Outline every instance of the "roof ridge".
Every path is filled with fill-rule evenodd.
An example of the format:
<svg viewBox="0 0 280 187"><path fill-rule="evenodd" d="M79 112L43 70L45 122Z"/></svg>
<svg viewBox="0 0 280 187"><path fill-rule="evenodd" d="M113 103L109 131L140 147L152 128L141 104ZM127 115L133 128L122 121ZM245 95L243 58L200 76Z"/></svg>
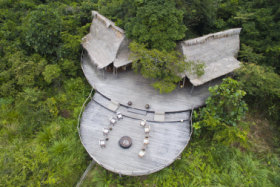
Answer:
<svg viewBox="0 0 280 187"><path fill-rule="evenodd" d="M200 44L204 43L211 39L214 39L227 37L235 35L239 35L241 31L241 28L233 28L235 29L230 29L223 31L215 33L211 33L207 35L202 36L197 38L186 40L182 42L184 45L189 46Z"/></svg>
<svg viewBox="0 0 280 187"><path fill-rule="evenodd" d="M125 33L125 31L119 27L115 25L115 23L99 13L100 12L94 11L92 11L92 14L93 18L97 18L98 19L105 24L108 29L110 27L118 31L123 34Z"/></svg>

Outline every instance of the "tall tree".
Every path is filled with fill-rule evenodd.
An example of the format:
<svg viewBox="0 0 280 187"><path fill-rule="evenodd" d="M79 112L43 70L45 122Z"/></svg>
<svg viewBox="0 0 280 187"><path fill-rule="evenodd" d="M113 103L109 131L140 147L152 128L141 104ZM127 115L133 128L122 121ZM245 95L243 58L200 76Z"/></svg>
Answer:
<svg viewBox="0 0 280 187"><path fill-rule="evenodd" d="M180 53L176 51L172 51L168 52L164 50L162 51L155 49L147 49L144 44L139 44L135 42L130 43L130 48L132 52L132 56L133 62L132 66L135 71L140 73L146 78L154 80L153 87L159 90L160 93L167 93L173 91L177 87L178 83L182 78L185 71L196 74L196 75L200 76L204 74L204 63L200 62L189 61L187 64L184 60L185 60Z"/></svg>
<svg viewBox="0 0 280 187"><path fill-rule="evenodd" d="M23 30L23 37L26 45L32 50L44 56L49 55L56 54L58 50L61 39L60 36L61 18L56 10L51 8L50 6L41 5L35 10L30 12L27 16L24 21Z"/></svg>
<svg viewBox="0 0 280 187"><path fill-rule="evenodd" d="M183 39L185 35L186 28L183 24L183 12L177 9L173 1L165 0L148 0L142 6L138 7L136 17L132 18L129 23L125 25L125 29L127 32L128 37L135 40L139 43L145 44L149 48L154 48L154 49L170 51L176 47L176 41Z"/></svg>

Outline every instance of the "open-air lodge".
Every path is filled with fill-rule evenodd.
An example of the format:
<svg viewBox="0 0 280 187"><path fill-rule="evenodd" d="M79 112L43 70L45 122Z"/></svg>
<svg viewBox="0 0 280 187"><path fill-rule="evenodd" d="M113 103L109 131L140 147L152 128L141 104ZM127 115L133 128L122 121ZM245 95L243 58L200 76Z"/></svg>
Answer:
<svg viewBox="0 0 280 187"><path fill-rule="evenodd" d="M159 94L151 85L152 81L144 78L140 75L133 72L130 67L132 62L129 57L131 52L128 47L129 41L125 36L124 31L109 20L93 10L93 19L89 34L84 37L82 44L85 50L82 56L82 68L88 81L95 90L94 96L90 97L91 101L86 106L80 121L79 132L82 143L89 154L98 164L113 172L125 175L146 175L161 170L177 159L188 143L192 133L191 118L192 110L203 105L209 95L208 87L217 84L221 81L221 77L231 72L239 67L239 62L236 58L239 48L239 38L240 28L228 30L180 42L177 47L188 60L205 62L205 72L200 78L187 72L182 79L182 85L169 94Z"/></svg>

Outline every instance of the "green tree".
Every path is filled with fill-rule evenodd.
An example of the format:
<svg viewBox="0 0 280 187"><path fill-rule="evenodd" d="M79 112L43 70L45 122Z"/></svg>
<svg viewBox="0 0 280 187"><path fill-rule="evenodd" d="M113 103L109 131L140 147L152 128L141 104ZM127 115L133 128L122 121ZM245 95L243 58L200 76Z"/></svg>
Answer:
<svg viewBox="0 0 280 187"><path fill-rule="evenodd" d="M183 61L185 60L179 52L175 51L168 52L164 50L162 51L155 49L148 50L145 45L136 43L137 42L130 42L130 48L132 52L131 57L133 60L132 66L135 71L140 73L146 78L154 80L153 87L159 90L160 93L167 93L173 91L177 87L177 83L181 80L183 75L185 71L188 71L196 74L200 77L204 72L204 64L200 62L196 62L192 61L187 62Z"/></svg>
<svg viewBox="0 0 280 187"><path fill-rule="evenodd" d="M28 14L24 20L23 29L23 36L26 46L27 46L34 51L44 56L58 54L59 46L61 39L60 33L61 29L61 18L56 10L50 6L40 5L36 10L32 11Z"/></svg>
<svg viewBox="0 0 280 187"><path fill-rule="evenodd" d="M51 65L47 65L45 68L44 72L42 73L46 82L50 84L51 82L59 77L61 73L61 69L60 69L59 65L55 64Z"/></svg>
<svg viewBox="0 0 280 187"><path fill-rule="evenodd" d="M54 168L49 168L49 162L51 159L47 151L44 146L38 144L28 143L18 140L16 140L20 142L16 142L15 146L7 147L3 145L3 150L7 154L0 154L1 166L0 165L1 170L0 172L1 176L1 180L0 184L2 184L5 186L32 186L37 185L35 186L46 185L53 185L58 182L57 178L54 174Z"/></svg>
<svg viewBox="0 0 280 187"><path fill-rule="evenodd" d="M129 23L125 25L126 34L130 38L135 40L139 43L145 44L148 48L171 51L176 47L176 41L183 39L185 35L186 28L183 24L183 12L177 9L176 9L174 1L162 0L147 0L143 6L138 7L136 17L132 18Z"/></svg>
<svg viewBox="0 0 280 187"><path fill-rule="evenodd" d="M280 38L280 34L279 30L280 26L280 6L279 1L275 0L265 1L246 1L228 0L224 0L217 4L218 9L217 11L218 19L217 24L222 23L220 29L225 28L240 27L242 28L241 37L241 44L240 59L244 62L249 62L256 63L262 65L268 65L276 68L276 71L279 75L280 69L280 49L279 44Z"/></svg>
<svg viewBox="0 0 280 187"><path fill-rule="evenodd" d="M184 12L183 17L184 25L189 29L185 32L187 38L192 38L205 34L207 34L214 31L213 30L216 22L217 16L217 8L219 3L218 0L175 0L176 4L176 7L180 10Z"/></svg>
<svg viewBox="0 0 280 187"><path fill-rule="evenodd" d="M114 21L115 24L123 28L125 27L125 25L130 21L128 20L136 16L137 7L141 6L144 2L145 1L139 0L141 1L129 0L98 0L98 2L96 5L99 12L103 15L107 17L111 20Z"/></svg>
<svg viewBox="0 0 280 187"><path fill-rule="evenodd" d="M280 119L279 112L280 114L280 76L274 72L272 68L264 66L253 64L244 64L241 69L238 70L236 74L238 79L241 84L243 91L244 89L247 93L245 98L248 104L253 108L259 110L263 114L269 117L273 121L279 123Z"/></svg>
<svg viewBox="0 0 280 187"><path fill-rule="evenodd" d="M44 84L43 78L41 75L44 69L47 62L44 58L37 54L28 57L24 55L23 51L19 50L15 52L8 52L3 59L2 65L4 65L1 71L0 76L0 88L1 90L0 95L5 97L6 96L16 96L17 91L22 91L23 88L28 87L32 87L37 86L41 87L45 85Z"/></svg>
<svg viewBox="0 0 280 187"><path fill-rule="evenodd" d="M223 79L222 84L214 86L209 88L210 93L210 97L206 101L206 107L202 108L199 113L194 116L200 121L194 123L193 127L198 135L202 130L208 130L210 136L212 136L215 141L221 142L227 145L237 142L245 145L246 141L246 131L239 128L245 127L243 122L241 121L245 116L246 111L248 110L247 105L243 99L246 94L246 92L240 89L240 83L230 78Z"/></svg>

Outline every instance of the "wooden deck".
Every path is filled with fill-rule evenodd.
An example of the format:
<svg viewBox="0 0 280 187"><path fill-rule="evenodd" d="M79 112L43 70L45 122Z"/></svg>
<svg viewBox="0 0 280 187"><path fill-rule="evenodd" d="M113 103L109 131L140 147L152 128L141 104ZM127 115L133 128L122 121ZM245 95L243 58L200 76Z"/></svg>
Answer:
<svg viewBox="0 0 280 187"><path fill-rule="evenodd" d="M146 175L158 171L171 164L181 153L189 142L191 132L190 131L190 111L166 114L168 116L167 121L161 122L153 121L154 112L148 112L144 115L136 114L129 112L130 108L121 105L116 111L112 111L107 108L106 107L110 101L98 93L95 94L91 102L86 107L81 119L80 132L81 140L89 155L99 164L110 171L124 175L131 175L135 176L142 175ZM121 112L123 115L123 119L118 120L112 131L108 135L109 140L108 140L105 148L101 148L99 145L99 140L104 138L103 133L103 128L108 127L110 118L115 117L117 112ZM151 128L149 142L144 158L140 158L138 154L142 147L145 134L143 129L140 125L141 119L146 119ZM130 136L132 139L132 146L128 149L124 149L119 146L118 141L123 136Z"/></svg>
<svg viewBox="0 0 280 187"><path fill-rule="evenodd" d="M119 73L105 72L104 68L112 66L117 68L132 62L129 58L130 51L128 47L129 42L126 38L123 30L119 28L111 21L97 12L93 10L93 20L89 34L84 37L82 44L87 51L82 56L82 69L88 81L95 90L95 94L91 99L84 111L82 116L79 120L78 128L81 141L83 145L91 157L99 164L110 171L124 175L129 175L133 176L146 175L158 171L166 167L176 160L180 155L189 142L192 132L192 126L191 121L192 109L204 105L206 99L209 95L208 88L220 83L222 78L217 78L230 72L239 67L239 63L235 58L239 49L239 34L241 29L232 29L181 42L179 46L182 53L189 58L186 60L201 61L205 62L205 74L199 78L186 72L186 76L190 79L189 86L175 89L172 93L166 94L160 94L151 85L153 81L145 79L141 75L131 71L124 71ZM144 139L146 135L144 129L139 123L144 119L150 127L149 140L145 155L141 158L138 155L143 147ZM123 116L112 128L107 137L103 132L104 128L109 128L111 118L116 116L120 112ZM132 141L132 146L126 149L122 148L119 144L119 140L124 136L129 136ZM99 141L108 138L105 148L100 146ZM151 107L148 109L144 108L147 104ZM129 101L133 105L128 105ZM191 86L190 82L195 86Z"/></svg>
<svg viewBox="0 0 280 187"><path fill-rule="evenodd" d="M95 94L91 101L86 107L81 119L79 131L81 140L85 148L91 157L99 164L110 171L124 175L136 176L149 174L160 170L166 167L176 160L187 145L190 139L191 133L191 109L204 105L205 99L209 96L208 87L220 83L220 80L213 81L202 86L178 88L170 94L159 94L151 85L152 82L143 78L142 76L131 71L126 72L122 72L117 75L99 70L95 67L86 54L82 59L82 67L86 77L95 90ZM103 129L109 127L110 122L110 118L115 117L118 112L122 113L123 119L117 121L117 123L109 133L105 148L101 148L99 144L99 140L107 138L103 136ZM151 128L149 136L150 143L149 143L144 157L140 158L138 154L142 148L145 135L144 130L139 123L144 119ZM124 136L129 136L132 140L132 145L129 149L124 149L119 146L119 139ZM146 104L150 105L150 109L145 109ZM132 106L128 106L128 101L132 102Z"/></svg>
<svg viewBox="0 0 280 187"><path fill-rule="evenodd" d="M201 86L197 87L191 87L178 88L171 93L167 94L161 94L157 91L151 86L152 81L144 78L139 74L134 73L133 71L123 72L116 75L110 72L106 72L98 70L93 64L87 55L85 54L82 60L82 68L87 79L90 84L97 90L102 94L116 102L126 106L129 100L133 103L131 107L139 109L146 110L144 105L149 104L150 106L150 111L170 112L179 111L191 110L192 108L196 108L203 105L205 102L205 100L209 95L208 87L220 83L220 79L212 81Z"/></svg>

